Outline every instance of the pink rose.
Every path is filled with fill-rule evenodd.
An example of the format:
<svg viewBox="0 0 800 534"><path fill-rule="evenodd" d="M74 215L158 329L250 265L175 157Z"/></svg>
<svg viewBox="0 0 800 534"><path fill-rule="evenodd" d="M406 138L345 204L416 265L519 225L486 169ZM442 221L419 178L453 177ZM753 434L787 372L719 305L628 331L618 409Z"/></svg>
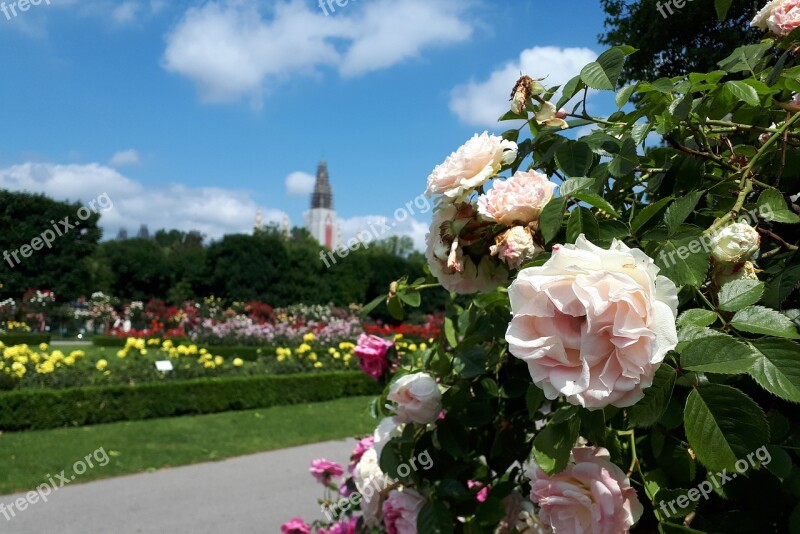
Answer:
<svg viewBox="0 0 800 534"><path fill-rule="evenodd" d="M478 260L464 254L459 234L466 226L475 220L476 212L472 204L443 204L434 211L432 224L426 239L426 258L431 272L446 290L463 294L492 291L507 280L508 272L500 263L487 256L483 256Z"/></svg>
<svg viewBox="0 0 800 534"><path fill-rule="evenodd" d="M486 501L488 497L490 488L479 481L470 480L466 483L469 489L478 488L479 490L476 496L476 502L482 503Z"/></svg>
<svg viewBox="0 0 800 534"><path fill-rule="evenodd" d="M361 368L367 374L378 380L382 377L389 365L387 358L387 354L390 348L394 346L394 342L385 340L377 336L361 334L358 339L354 353L358 357Z"/></svg>
<svg viewBox="0 0 800 534"><path fill-rule="evenodd" d="M512 269L517 269L524 263L532 260L544 250L534 242L532 233L529 227L515 226L496 237L496 244L490 247L491 254L504 262Z"/></svg>
<svg viewBox="0 0 800 534"><path fill-rule="evenodd" d="M625 473L610 461L608 451L602 448L588 447L575 447L572 452L574 462L563 471L554 475L548 475L537 466L532 474L531 499L540 506L539 519L560 534L625 534L638 521L643 512L643 508Z"/></svg>
<svg viewBox="0 0 800 534"><path fill-rule="evenodd" d="M564 394L570 403L596 410L609 405L630 407L643 397L643 389L651 385L655 373L667 353L677 345L676 318L678 301L676 287L669 279L658 275L659 269L646 254L615 240L609 250L598 248L581 234L574 245L554 246L551 258L543 265L522 270L509 290L513 317L506 334L510 352L527 363L533 381L551 401Z"/></svg>
<svg viewBox="0 0 800 534"><path fill-rule="evenodd" d="M316 534L356 534L356 529L358 521L358 517L354 517L346 521L337 523L333 525L328 529L319 529Z"/></svg>
<svg viewBox="0 0 800 534"><path fill-rule="evenodd" d="M305 523L302 519L298 517L291 520L285 523L281 527L281 534L311 534L311 527Z"/></svg>
<svg viewBox="0 0 800 534"><path fill-rule="evenodd" d="M461 202L475 190L499 172L503 165L508 165L516 159L518 147L514 142L484 132L481 136L477 134L455 152L450 155L443 163L437 166L428 178L428 184L426 192L428 196L443 195L443 201L450 202Z"/></svg>
<svg viewBox="0 0 800 534"><path fill-rule="evenodd" d="M324 485L328 485L332 478L338 478L344 473L344 469L339 464L323 459L316 459L311 462L310 472L317 481Z"/></svg>
<svg viewBox="0 0 800 534"><path fill-rule="evenodd" d="M800 0L784 0L774 5L770 15L767 20L767 26L772 33L779 36L786 36L799 26L800 28Z"/></svg>
<svg viewBox="0 0 800 534"><path fill-rule="evenodd" d="M556 184L550 181L545 174L534 172L518 172L506 181L494 181L493 189L480 197L478 201L478 210L480 214L503 225L510 226L517 224L527 224L537 221L543 208L553 197Z"/></svg>
<svg viewBox="0 0 800 534"><path fill-rule="evenodd" d="M392 490L383 505L384 525L388 534L417 534L417 518L426 501L425 498L416 491L412 489L404 489L402 490Z"/></svg>
<svg viewBox="0 0 800 534"><path fill-rule="evenodd" d="M374 436L368 436L358 441L354 450L350 458L350 462L348 470L352 475L353 470L360 460L364 453L368 450L373 446L375 441Z"/></svg>
<svg viewBox="0 0 800 534"><path fill-rule="evenodd" d="M409 423L427 424L436 421L442 409L441 393L435 380L429 375L425 373L416 373L401 377L393 384L387 397L390 402L394 402L397 406L388 406L397 413L393 420L396 424Z"/></svg>

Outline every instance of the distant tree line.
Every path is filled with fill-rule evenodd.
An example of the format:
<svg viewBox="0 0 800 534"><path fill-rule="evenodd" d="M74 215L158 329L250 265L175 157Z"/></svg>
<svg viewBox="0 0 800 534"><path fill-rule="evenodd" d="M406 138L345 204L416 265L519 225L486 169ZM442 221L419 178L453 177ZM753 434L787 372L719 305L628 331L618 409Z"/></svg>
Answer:
<svg viewBox="0 0 800 534"><path fill-rule="evenodd" d="M276 227L269 227L252 235L234 234L206 244L198 233L159 229L149 240L140 238L101 241L102 232L98 225L99 217L95 214L77 229L57 239L51 249L40 250L13 267L6 261L0 268L0 296L18 298L29 288L52 289L62 301L86 297L99 290L124 300L162 299L172 303L213 295L237 301L259 300L274 306L284 306L297 303L346 305L367 302L388 291L389 283L403 276L424 277L425 259L422 254L414 250L409 237L394 237L353 250L344 259L336 255L336 263L326 267L321 254L324 250L304 229L294 228L287 239ZM51 226L51 221L73 216L82 204L55 201L44 196L0 190L0 250L15 250ZM423 311L435 310L447 296L442 293L426 295Z"/></svg>

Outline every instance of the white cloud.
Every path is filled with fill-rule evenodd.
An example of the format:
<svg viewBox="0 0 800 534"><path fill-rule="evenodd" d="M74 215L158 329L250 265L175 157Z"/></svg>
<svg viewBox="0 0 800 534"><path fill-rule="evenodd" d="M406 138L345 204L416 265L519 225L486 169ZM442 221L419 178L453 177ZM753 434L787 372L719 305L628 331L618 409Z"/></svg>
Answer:
<svg viewBox="0 0 800 534"><path fill-rule="evenodd" d="M518 59L506 63L492 72L485 81L472 81L454 88L451 93L450 108L464 123L477 126L496 126L498 118L508 111L510 93L521 73L536 78L548 77L542 83L547 87L562 85L580 72L583 66L596 59L597 53L587 48L540 47L536 46L523 51Z"/></svg>
<svg viewBox="0 0 800 534"><path fill-rule="evenodd" d="M109 161L109 165L113 167L118 167L136 165L140 164L141 161L138 152L134 149L130 149L126 150L120 151L113 155Z"/></svg>
<svg viewBox="0 0 800 534"><path fill-rule="evenodd" d="M114 22L121 25L128 24L135 20L140 7L138 3L131 1L127 1L113 8L111 15Z"/></svg>
<svg viewBox="0 0 800 534"><path fill-rule="evenodd" d="M182 19L168 36L162 63L165 69L188 78L196 84L201 99L208 102L234 101L247 96L257 105L261 102L263 93L291 76L316 74L323 67L336 68L344 76L352 76L388 67L419 55L427 46L461 42L471 37L472 25L464 17L464 3L457 0L402 0L377 0L361 3L352 3L326 16L316 5L300 0L280 0L265 15L254 0L216 0L187 10Z"/></svg>
<svg viewBox="0 0 800 534"><path fill-rule="evenodd" d="M25 163L0 170L0 188L44 194L54 199L89 202L105 192L113 202L113 208L102 213L100 222L106 238L113 238L121 227L127 228L130 234L142 224L147 224L151 232L161 228L199 231L212 240L229 233L252 232L257 210L262 209L264 221L282 223L285 213L279 210L265 208L252 201L248 192L212 187L192 188L179 183L162 186L146 186L121 174L116 170L100 164L64 165Z"/></svg>
<svg viewBox="0 0 800 534"><path fill-rule="evenodd" d="M285 178L286 191L289 196L307 196L313 193L316 178L308 173L298 171L290 174Z"/></svg>

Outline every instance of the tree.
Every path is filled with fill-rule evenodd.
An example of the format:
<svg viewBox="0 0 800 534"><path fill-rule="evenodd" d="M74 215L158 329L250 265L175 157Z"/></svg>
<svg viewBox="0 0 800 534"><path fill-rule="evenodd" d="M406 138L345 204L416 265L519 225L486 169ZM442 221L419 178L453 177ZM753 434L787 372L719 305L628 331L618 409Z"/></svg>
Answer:
<svg viewBox="0 0 800 534"><path fill-rule="evenodd" d="M0 281L4 286L4 292L17 299L29 288L53 290L59 298L69 300L91 291L90 259L102 234L98 226L100 215L79 203L59 202L39 194L19 193L0 190L0 251L5 256L0 262ZM78 216L79 210L82 215L89 214L84 220Z"/></svg>
<svg viewBox="0 0 800 534"><path fill-rule="evenodd" d="M146 301L153 297L162 298L166 296L171 284L171 279L168 262L162 250L155 241L149 239L137 238L125 240L104 242L101 246L110 270L113 274L113 282L111 290L111 294L121 299Z"/></svg>
<svg viewBox="0 0 800 534"><path fill-rule="evenodd" d="M670 0L600 0L607 15L605 22L607 32L599 37L599 42L608 46L629 45L639 50L629 57L620 80L625 82L677 76L690 71L711 71L717 69L717 62L727 56L732 49L743 44L755 42L761 38L760 32L749 29L749 23L763 3L750 0L732 0L726 19L720 23L713 0L688 1L680 10Z"/></svg>

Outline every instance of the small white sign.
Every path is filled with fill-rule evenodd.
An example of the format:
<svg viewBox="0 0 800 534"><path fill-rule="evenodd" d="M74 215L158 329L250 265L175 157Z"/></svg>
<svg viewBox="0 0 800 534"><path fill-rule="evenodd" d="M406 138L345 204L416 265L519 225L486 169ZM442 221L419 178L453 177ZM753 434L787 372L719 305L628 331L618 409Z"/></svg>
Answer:
<svg viewBox="0 0 800 534"><path fill-rule="evenodd" d="M167 360L163 360L161 361L157 361L155 362L157 370L164 372L173 371L173 365L171 361Z"/></svg>

